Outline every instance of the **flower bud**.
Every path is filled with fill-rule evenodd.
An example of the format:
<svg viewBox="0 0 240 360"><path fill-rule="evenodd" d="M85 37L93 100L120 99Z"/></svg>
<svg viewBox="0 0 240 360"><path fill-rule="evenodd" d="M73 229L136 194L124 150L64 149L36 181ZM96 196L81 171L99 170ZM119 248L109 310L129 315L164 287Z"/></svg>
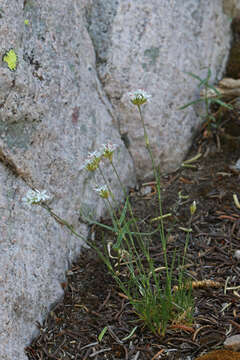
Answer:
<svg viewBox="0 0 240 360"><path fill-rule="evenodd" d="M110 141L109 143L105 144L102 145L103 149L102 151L103 157L109 159L110 162L112 162L112 160L113 154L115 150L117 147L117 145L116 144L112 144Z"/></svg>
<svg viewBox="0 0 240 360"><path fill-rule="evenodd" d="M99 194L100 198L101 197L105 199L108 199L109 195L109 193L108 189L106 185L102 185L104 186L100 186L93 189Z"/></svg>
<svg viewBox="0 0 240 360"><path fill-rule="evenodd" d="M194 200L190 207L190 211L192 217L193 216L196 210L196 201Z"/></svg>

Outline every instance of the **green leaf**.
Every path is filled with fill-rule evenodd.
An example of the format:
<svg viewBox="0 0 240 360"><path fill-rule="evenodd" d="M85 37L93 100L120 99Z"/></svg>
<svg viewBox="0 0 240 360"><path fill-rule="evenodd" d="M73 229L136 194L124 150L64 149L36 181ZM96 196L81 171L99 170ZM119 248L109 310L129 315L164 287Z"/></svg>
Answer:
<svg viewBox="0 0 240 360"><path fill-rule="evenodd" d="M182 110L194 104L199 102L203 102L205 100L201 98L199 99L198 99L188 103L185 105L179 108L179 110Z"/></svg>
<svg viewBox="0 0 240 360"><path fill-rule="evenodd" d="M211 71L209 67L208 69L208 73L206 79L204 79L204 85L205 83L208 87L208 83L211 77Z"/></svg>
<svg viewBox="0 0 240 360"><path fill-rule="evenodd" d="M105 326L101 332L98 337L98 341L101 342L105 334L108 329L107 325L106 328Z"/></svg>
<svg viewBox="0 0 240 360"><path fill-rule="evenodd" d="M159 225L154 231L146 233L144 232L128 232L132 235L138 235L149 236L154 234L160 230L161 229L161 225Z"/></svg>
<svg viewBox="0 0 240 360"><path fill-rule="evenodd" d="M179 227L179 229L183 231L188 233L193 231L192 230L191 228Z"/></svg>
<svg viewBox="0 0 240 360"><path fill-rule="evenodd" d="M131 338L138 327L139 326L135 326L127 337L123 338L122 341L125 341Z"/></svg>
<svg viewBox="0 0 240 360"><path fill-rule="evenodd" d="M211 75L211 71L212 70L208 69L208 74L206 78L204 79L200 79L200 82L198 86L199 88L204 85L205 87L209 87L209 84L208 83L210 79Z"/></svg>
<svg viewBox="0 0 240 360"><path fill-rule="evenodd" d="M219 99L212 99L212 102L214 102L230 110L234 109L233 108L232 106L224 102Z"/></svg>
<svg viewBox="0 0 240 360"><path fill-rule="evenodd" d="M190 72L184 72L187 74L198 80L200 82L202 82L202 79L198 76Z"/></svg>
<svg viewBox="0 0 240 360"><path fill-rule="evenodd" d="M94 224L98 225L103 228L104 228L113 232L115 232L115 229L114 228L109 226L96 221L91 220L90 224Z"/></svg>
<svg viewBox="0 0 240 360"><path fill-rule="evenodd" d="M184 161L183 164L189 164L198 160L202 155L202 153L198 153L193 157Z"/></svg>
<svg viewBox="0 0 240 360"><path fill-rule="evenodd" d="M117 242L113 245L113 249L119 249L123 238L124 238L125 234L129 233L129 225L132 221L131 220L125 224L119 231L118 237L117 238Z"/></svg>
<svg viewBox="0 0 240 360"><path fill-rule="evenodd" d="M125 203L124 207L119 220L119 223L121 226L126 216L126 214L128 206L128 198Z"/></svg>

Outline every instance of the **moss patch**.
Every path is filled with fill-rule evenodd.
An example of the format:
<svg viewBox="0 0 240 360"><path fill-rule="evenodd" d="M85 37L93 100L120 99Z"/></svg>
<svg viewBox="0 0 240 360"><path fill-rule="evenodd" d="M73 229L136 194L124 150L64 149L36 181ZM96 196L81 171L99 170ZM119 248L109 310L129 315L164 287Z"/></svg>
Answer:
<svg viewBox="0 0 240 360"><path fill-rule="evenodd" d="M148 58L148 64L151 65L155 65L158 57L159 57L159 55L160 51L158 47L152 47L150 48L145 50L144 53L144 57Z"/></svg>

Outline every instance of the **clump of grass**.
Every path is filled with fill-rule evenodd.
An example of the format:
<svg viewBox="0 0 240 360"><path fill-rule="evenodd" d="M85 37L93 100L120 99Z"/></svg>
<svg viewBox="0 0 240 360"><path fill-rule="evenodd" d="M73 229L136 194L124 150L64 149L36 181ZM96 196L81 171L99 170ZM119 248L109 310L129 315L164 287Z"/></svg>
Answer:
<svg viewBox="0 0 240 360"><path fill-rule="evenodd" d="M160 174L153 155L142 112L142 106L149 101L150 95L141 89L129 94L129 101L136 106L144 133L145 145L150 158L156 183L159 209L159 215L155 220L159 221L159 226L152 232L144 233L140 231L138 222L134 214L128 194L121 180L113 159L117 146L109 142L103 145L101 149L90 154L81 168L94 173L98 171L103 181L103 185L96 184L94 189L104 202L112 221L111 225L102 224L85 214L81 215L91 224L95 223L112 232L112 239L109 243L103 242L105 250L100 250L99 246L94 242L87 243L96 250L127 299L128 299L141 322L151 330L154 334L164 336L168 327L179 322L184 323L190 323L192 318L193 300L190 286L184 270L189 238L192 217L196 210L195 202L190 206L189 223L189 229L184 228L187 233L182 257L178 261L178 279L174 278L174 272L176 265L176 252L169 261L167 238L164 227L164 215L162 209ZM104 172L104 164L107 160L110 165L124 194L126 201L119 216L116 210L116 205L114 194ZM58 222L67 226L76 236L83 238L81 234L77 234L72 227L65 221L60 218L44 203L49 198L47 193L37 191L29 193L25 201L29 204L42 204ZM160 267L151 257L150 246L152 236L157 234L161 242L163 257L163 262Z"/></svg>

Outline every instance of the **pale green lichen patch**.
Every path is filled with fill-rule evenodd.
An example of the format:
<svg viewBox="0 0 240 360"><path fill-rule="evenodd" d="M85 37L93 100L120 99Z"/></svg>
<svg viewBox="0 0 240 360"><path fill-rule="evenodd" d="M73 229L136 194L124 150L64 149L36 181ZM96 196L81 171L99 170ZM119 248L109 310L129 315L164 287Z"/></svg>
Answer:
<svg viewBox="0 0 240 360"><path fill-rule="evenodd" d="M3 142L6 143L9 148L14 152L16 151L14 149L20 148L23 149L27 149L31 141L31 136L37 128L37 122L31 123L27 122L25 120L12 123L7 123L3 121L0 121L0 137Z"/></svg>
<svg viewBox="0 0 240 360"><path fill-rule="evenodd" d="M80 127L80 131L85 134L87 134L87 126L84 124L83 123Z"/></svg>
<svg viewBox="0 0 240 360"><path fill-rule="evenodd" d="M16 53L13 49L8 50L3 56L3 61L7 63L8 67L11 71L15 71L17 69L18 61L18 57Z"/></svg>
<svg viewBox="0 0 240 360"><path fill-rule="evenodd" d="M3 16L4 12L2 8L0 8L0 20Z"/></svg>
<svg viewBox="0 0 240 360"><path fill-rule="evenodd" d="M31 11L35 6L36 8L36 5L34 1L35 0L25 0L24 3L24 11Z"/></svg>
<svg viewBox="0 0 240 360"><path fill-rule="evenodd" d="M144 58L145 56L148 60L148 64L151 65L155 65L159 56L160 51L159 48L160 47L152 47L150 48L145 50L144 53Z"/></svg>
<svg viewBox="0 0 240 360"><path fill-rule="evenodd" d="M95 125L97 124L96 113L95 111L91 111L90 116L92 124Z"/></svg>

